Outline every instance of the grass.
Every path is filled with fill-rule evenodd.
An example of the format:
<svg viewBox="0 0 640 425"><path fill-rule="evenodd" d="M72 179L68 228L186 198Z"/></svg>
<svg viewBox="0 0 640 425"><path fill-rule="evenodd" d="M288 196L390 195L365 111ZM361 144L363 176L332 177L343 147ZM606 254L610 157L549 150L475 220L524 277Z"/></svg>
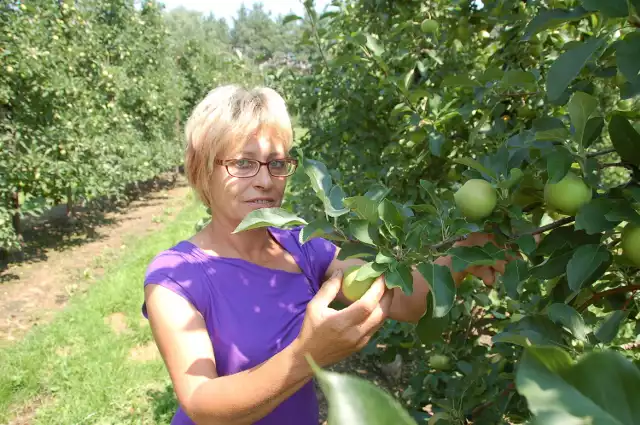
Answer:
<svg viewBox="0 0 640 425"><path fill-rule="evenodd" d="M39 405L30 424L168 424L177 406L169 377L160 358L149 361L136 361L129 358L130 351L154 340L140 309L143 298L142 283L146 267L153 256L191 234L197 221L205 212L190 193L189 200L173 221L168 222L163 230L143 238L129 240L123 253L105 260L105 276L95 283L86 294L74 296L65 310L57 314L52 322L34 329L22 340L0 351L0 423L5 423L17 414L23 416ZM123 313L127 323L127 329L121 333L115 332L105 318L116 312Z"/></svg>

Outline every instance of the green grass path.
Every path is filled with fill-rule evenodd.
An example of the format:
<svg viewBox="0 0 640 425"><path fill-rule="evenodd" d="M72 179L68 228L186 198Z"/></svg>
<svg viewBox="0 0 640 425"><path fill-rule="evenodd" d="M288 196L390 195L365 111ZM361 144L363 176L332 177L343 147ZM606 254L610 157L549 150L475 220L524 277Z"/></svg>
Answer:
<svg viewBox="0 0 640 425"><path fill-rule="evenodd" d="M130 351L152 341L151 332L140 311L143 295L143 276L147 265L154 255L191 234L197 220L206 213L189 192L182 209L162 230L145 237L130 240L121 255L107 263L105 276L96 282L87 293L73 298L66 309L57 314L51 323L34 329L22 340L0 351L0 424L5 424L25 406L40 405L30 422L34 425L45 424L168 424L177 405L175 401L169 379L161 359L142 361L129 359ZM116 311L126 315L127 329L118 334L104 319Z"/></svg>

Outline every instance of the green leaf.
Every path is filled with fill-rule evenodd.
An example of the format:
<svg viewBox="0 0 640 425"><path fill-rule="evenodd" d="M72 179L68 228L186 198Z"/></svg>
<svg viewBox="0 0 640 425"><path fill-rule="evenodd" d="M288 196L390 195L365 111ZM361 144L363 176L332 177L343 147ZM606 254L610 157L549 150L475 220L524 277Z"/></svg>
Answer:
<svg viewBox="0 0 640 425"><path fill-rule="evenodd" d="M379 40L372 35L370 34L366 34L366 46L373 52L374 56L380 57L385 51L384 47L382 45Z"/></svg>
<svg viewBox="0 0 640 425"><path fill-rule="evenodd" d="M573 250L570 251L558 250L551 255L551 256L541 263L530 269L531 275L540 279L552 279L565 273L567 265L573 254Z"/></svg>
<svg viewBox="0 0 640 425"><path fill-rule="evenodd" d="M636 83L640 78L640 36L637 32L628 34L621 40L616 43L616 60L618 69L627 80Z"/></svg>
<svg viewBox="0 0 640 425"><path fill-rule="evenodd" d="M445 137L440 133L434 132L429 133L429 149L432 155L439 157L442 155L442 147L446 141Z"/></svg>
<svg viewBox="0 0 640 425"><path fill-rule="evenodd" d="M567 279L569 287L574 291L581 289L586 280L592 278L594 273L600 269L601 264L609 260L610 254L607 248L602 245L590 244L592 245L584 245L577 248L567 266ZM601 272L604 274L604 270Z"/></svg>
<svg viewBox="0 0 640 425"><path fill-rule="evenodd" d="M609 133L613 146L622 159L622 160L640 167L640 135L623 115L614 113L608 125Z"/></svg>
<svg viewBox="0 0 640 425"><path fill-rule="evenodd" d="M464 158L458 158L454 159L454 162L473 168L491 178L496 179L497 177L495 173L487 168L478 161L471 158L466 157Z"/></svg>
<svg viewBox="0 0 640 425"><path fill-rule="evenodd" d="M304 225L308 224L305 220L293 214L288 211L278 207L272 208L260 208L252 211L245 216L241 222L232 233L236 233L257 228L271 226L279 228L283 228L300 225Z"/></svg>
<svg viewBox="0 0 640 425"><path fill-rule="evenodd" d="M609 211L605 214L605 218L609 221L613 221L617 224L624 221L628 222L632 222L640 226L640 216L629 201L625 199L610 199L611 202Z"/></svg>
<svg viewBox="0 0 640 425"><path fill-rule="evenodd" d="M610 344L614 340L618 333L621 325L624 320L628 317L629 312L621 310L615 310L609 314L606 318L594 333L597 339L603 343Z"/></svg>
<svg viewBox="0 0 640 425"><path fill-rule="evenodd" d="M516 345L524 347L530 346L532 344L525 334L521 333L515 333L506 331L508 332L502 332L497 334L492 337L492 343L507 343Z"/></svg>
<svg viewBox="0 0 640 425"><path fill-rule="evenodd" d="M566 23L582 19L591 13L581 6L575 8L570 10L566 9L561 9L541 10L536 17L530 21L525 30L523 40L527 41L533 36L540 32L560 26Z"/></svg>
<svg viewBox="0 0 640 425"><path fill-rule="evenodd" d="M539 419L544 415L564 415L565 420L570 417L575 422L562 422L562 424L572 424L579 420L587 420L589 424L608 425L630 425L640 423L640 404L636 402L640 389L640 369L622 355L613 351L593 352L581 358L577 364L573 364L568 354L558 347L527 347L524 352L516 374L516 388L526 399L530 411Z"/></svg>
<svg viewBox="0 0 640 425"><path fill-rule="evenodd" d="M385 265L373 262L368 262L360 267L354 279L357 281L361 281L372 278L376 278L383 274L387 270L387 266Z"/></svg>
<svg viewBox="0 0 640 425"><path fill-rule="evenodd" d="M369 245L376 246L378 239L378 235L376 230L370 223L365 220L353 220L349 222L349 230L352 235L357 239L362 242Z"/></svg>
<svg viewBox="0 0 640 425"><path fill-rule="evenodd" d="M399 209L394 203L387 199L385 199L378 204L378 214L385 224L390 225L396 226L400 228L404 227L405 217Z"/></svg>
<svg viewBox="0 0 640 425"><path fill-rule="evenodd" d="M349 197L344 199L344 205L351 209L353 211L360 217L374 224L378 222L378 205L379 201L370 198L366 196L355 196L353 197Z"/></svg>
<svg viewBox="0 0 640 425"><path fill-rule="evenodd" d="M323 237L329 239L334 239L345 240L335 234L335 229L325 218L320 218L311 222L302 228L299 234L299 242L303 244L312 239L318 237Z"/></svg>
<svg viewBox="0 0 640 425"><path fill-rule="evenodd" d="M329 216L334 217L338 217L345 214L349 212L349 208L345 208L344 201L344 193L340 186L336 185L331 188L328 196L324 200L325 211Z"/></svg>
<svg viewBox="0 0 640 425"><path fill-rule="evenodd" d="M375 183L368 189L364 196L369 199L376 203L381 201L391 192L391 188L389 188L379 183ZM373 214L375 215L377 221L377 214ZM375 205L373 208L376 209ZM358 197L354 197L353 199Z"/></svg>
<svg viewBox="0 0 640 425"><path fill-rule="evenodd" d="M549 307L547 312L550 319L555 323L559 323L569 330L575 337L583 341L587 341L587 336L591 330L585 325L583 318L575 309L568 305L561 303L555 303L550 306Z"/></svg>
<svg viewBox="0 0 640 425"><path fill-rule="evenodd" d="M525 177L524 173L521 169L517 168L512 168L510 171L509 176L506 180L502 181L498 184L498 187L508 189L514 186L520 182Z"/></svg>
<svg viewBox="0 0 640 425"><path fill-rule="evenodd" d="M596 11L600 12L604 15L611 18L619 18L628 16L628 11L627 0L582 0L582 3L585 9L589 11Z"/></svg>
<svg viewBox="0 0 640 425"><path fill-rule="evenodd" d="M304 159L303 166L304 171L310 179L311 186L318 197L323 203L327 203L326 198L330 192L332 185L332 178L326 166L320 161L309 159Z"/></svg>
<svg viewBox="0 0 640 425"><path fill-rule="evenodd" d="M425 190L438 211L441 211L443 207L443 204L440 198L435 191L435 187L432 182L425 180L421 179L419 183L421 187Z"/></svg>
<svg viewBox="0 0 640 425"><path fill-rule="evenodd" d="M604 125L604 120L598 110L598 100L594 97L586 93L578 91L573 94L568 104L568 110L572 124L575 130L574 137L574 141L586 149L599 135Z"/></svg>
<svg viewBox="0 0 640 425"><path fill-rule="evenodd" d="M480 83L476 81L471 79L468 75L459 75L461 74L455 75L451 74L444 77L442 84L443 87L452 87L456 88L460 87L471 88L480 86Z"/></svg>
<svg viewBox="0 0 640 425"><path fill-rule="evenodd" d="M527 263L521 259L516 259L507 263L502 279L503 284L509 297L515 300L519 299L520 288L522 284L529 276Z"/></svg>
<svg viewBox="0 0 640 425"><path fill-rule="evenodd" d="M442 339L442 334L449 324L451 315L447 314L442 317L435 317L427 312L420 320L416 326L416 333L421 342L424 344L430 345Z"/></svg>
<svg viewBox="0 0 640 425"><path fill-rule="evenodd" d="M364 244L359 242L349 242L342 244L337 258L340 260L345 260L351 258L370 258L376 256L377 252L376 248Z"/></svg>
<svg viewBox="0 0 640 425"><path fill-rule="evenodd" d="M453 268L455 272L461 272L471 266L480 265L492 265L498 260L505 260L506 258L505 253L498 248L492 243L488 243L483 246L460 246L451 248L447 253L453 258Z"/></svg>
<svg viewBox="0 0 640 425"><path fill-rule="evenodd" d="M431 289L433 309L433 316L437 318L444 317L451 309L455 300L456 290L451 271L448 267L432 263L420 263L417 267L418 270L427 281Z"/></svg>
<svg viewBox="0 0 640 425"><path fill-rule="evenodd" d="M551 66L547 75L546 85L547 89L547 94L550 100L554 101L558 100L587 63L604 43L604 38L593 37L581 43L560 55Z"/></svg>
<svg viewBox="0 0 640 425"><path fill-rule="evenodd" d="M550 255L561 251L567 247L575 247L586 244L600 243L600 235L590 235L582 230L576 230L572 224L554 229L542 239L536 250L536 254L541 255Z"/></svg>
<svg viewBox="0 0 640 425"><path fill-rule="evenodd" d="M525 89L534 90L536 89L536 78L531 72L519 70L507 70L504 74L502 79L500 85L505 88L511 88L519 86Z"/></svg>
<svg viewBox="0 0 640 425"><path fill-rule="evenodd" d="M302 20L303 19L299 16L294 14L289 14L283 18L282 24L285 25L290 22L293 22L298 20Z"/></svg>
<svg viewBox="0 0 640 425"><path fill-rule="evenodd" d="M391 266L389 270L386 272L385 277L386 286L391 289L391 288L398 287L407 295L411 295L413 292L413 278L410 267L405 264L400 264L397 266Z"/></svg>
<svg viewBox="0 0 640 425"><path fill-rule="evenodd" d="M606 214L612 209L612 202L607 198L596 198L581 207L576 216L575 229L580 230L584 230L588 234L596 234L608 230L613 229L617 223L606 218Z"/></svg>
<svg viewBox="0 0 640 425"><path fill-rule="evenodd" d="M547 156L547 170L550 183L556 183L563 179L569 171L574 160L573 155L568 150L563 147L559 147Z"/></svg>
<svg viewBox="0 0 640 425"><path fill-rule="evenodd" d="M362 378L321 369L310 356L306 356L316 377L320 387L328 402L328 423L337 425L341 424L358 425L417 425L415 421L396 399L388 393L375 385Z"/></svg>
<svg viewBox="0 0 640 425"><path fill-rule="evenodd" d="M560 119L548 117L539 118L534 121L535 139L541 141L548 141L564 143L570 138L569 132Z"/></svg>
<svg viewBox="0 0 640 425"><path fill-rule="evenodd" d="M535 239L533 235L528 234L520 236L516 241L516 245L517 244L521 251L530 256L536 249L537 247Z"/></svg>
<svg viewBox="0 0 640 425"><path fill-rule="evenodd" d="M394 263L397 261L394 257L386 255L382 252L378 252L375 259L375 262L381 264L389 264Z"/></svg>

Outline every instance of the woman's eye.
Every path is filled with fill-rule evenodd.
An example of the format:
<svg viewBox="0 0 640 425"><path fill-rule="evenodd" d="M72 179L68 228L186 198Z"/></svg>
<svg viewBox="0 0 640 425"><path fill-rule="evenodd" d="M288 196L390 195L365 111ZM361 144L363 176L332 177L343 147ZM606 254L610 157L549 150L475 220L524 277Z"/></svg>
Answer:
<svg viewBox="0 0 640 425"><path fill-rule="evenodd" d="M251 161L243 159L239 159L241 160L236 160L235 165L240 168L251 168L252 164L251 165Z"/></svg>
<svg viewBox="0 0 640 425"><path fill-rule="evenodd" d="M274 168L283 168L286 166L286 162L281 160L273 160L275 161L271 161L271 167Z"/></svg>

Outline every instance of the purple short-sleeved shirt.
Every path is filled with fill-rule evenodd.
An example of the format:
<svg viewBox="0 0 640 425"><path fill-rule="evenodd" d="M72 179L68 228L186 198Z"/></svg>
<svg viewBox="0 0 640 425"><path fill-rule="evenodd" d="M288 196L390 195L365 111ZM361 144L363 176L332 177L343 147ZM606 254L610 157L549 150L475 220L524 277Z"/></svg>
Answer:
<svg viewBox="0 0 640 425"><path fill-rule="evenodd" d="M290 344L300 332L304 317L306 306L322 284L324 275L334 256L336 248L334 244L322 238L314 238L301 245L298 238L301 227L290 229L269 228L270 233L281 246L292 255L302 272L296 273L260 266L241 259L210 256L188 241L184 240L155 256L147 268L144 284L159 284L175 292L190 301L204 318L209 336L213 345L218 375L229 375L255 366L270 358ZM309 382L255 425L317 425L319 421L317 401L313 382ZM172 420L171 425L195 425L180 406ZM143 303L142 314L147 317L146 307Z"/></svg>

